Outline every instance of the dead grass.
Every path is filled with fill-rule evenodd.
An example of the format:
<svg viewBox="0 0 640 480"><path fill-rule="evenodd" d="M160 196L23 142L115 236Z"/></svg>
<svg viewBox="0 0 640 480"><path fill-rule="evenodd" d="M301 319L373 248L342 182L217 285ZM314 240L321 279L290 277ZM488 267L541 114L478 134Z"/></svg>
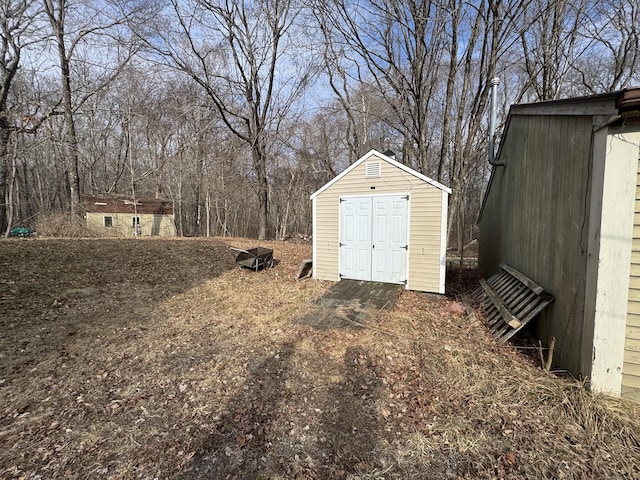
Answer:
<svg viewBox="0 0 640 480"><path fill-rule="evenodd" d="M36 225L36 232L40 237L53 238L78 238L95 237L100 235L95 232L87 228L85 220L75 215L58 213L54 214L40 215L37 220Z"/></svg>
<svg viewBox="0 0 640 480"><path fill-rule="evenodd" d="M405 291L392 312L383 313L365 329L315 330L295 322L310 311L313 302L329 289L330 283L293 280L299 261L310 256L310 245L278 242L259 242L275 251L277 267L257 273L237 268L228 246L251 248L257 242L244 239L188 240L9 240L0 242L0 453L0 478L127 478L393 479L494 478L527 479L638 478L640 465L638 405L589 393L577 382L544 374L533 361L511 348L496 346L480 324L469 325L464 317L449 310L451 298Z"/></svg>

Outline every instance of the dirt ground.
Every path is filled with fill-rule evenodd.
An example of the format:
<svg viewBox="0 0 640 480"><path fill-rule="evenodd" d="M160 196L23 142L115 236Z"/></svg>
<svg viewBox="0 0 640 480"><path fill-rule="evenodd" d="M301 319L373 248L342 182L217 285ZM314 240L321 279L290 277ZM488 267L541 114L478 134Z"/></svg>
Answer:
<svg viewBox="0 0 640 480"><path fill-rule="evenodd" d="M0 478L13 479L420 479L579 479L640 477L640 410L635 403L590 394L579 382L541 371L538 357L513 346L496 346L481 323L471 323L459 310L455 294L470 287L469 275L450 274L449 297L403 291L393 310L379 315L362 328L316 329L298 322L332 283L293 279L299 263L312 255L309 243L259 242L275 251L276 267L255 273L238 267L228 246L250 248L257 242L245 239L121 240L66 240L22 239L0 241Z"/></svg>

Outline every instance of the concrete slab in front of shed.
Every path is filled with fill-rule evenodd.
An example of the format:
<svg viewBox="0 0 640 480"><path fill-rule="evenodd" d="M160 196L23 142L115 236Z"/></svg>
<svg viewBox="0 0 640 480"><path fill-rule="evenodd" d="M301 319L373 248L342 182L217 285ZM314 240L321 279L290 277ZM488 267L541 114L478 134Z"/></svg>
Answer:
<svg viewBox="0 0 640 480"><path fill-rule="evenodd" d="M403 285L375 282L360 281L344 279L337 283L322 297L316 301L316 308L300 321L303 324L323 329L334 328L362 328L362 324L371 318L376 313L382 310L389 310L393 307Z"/></svg>

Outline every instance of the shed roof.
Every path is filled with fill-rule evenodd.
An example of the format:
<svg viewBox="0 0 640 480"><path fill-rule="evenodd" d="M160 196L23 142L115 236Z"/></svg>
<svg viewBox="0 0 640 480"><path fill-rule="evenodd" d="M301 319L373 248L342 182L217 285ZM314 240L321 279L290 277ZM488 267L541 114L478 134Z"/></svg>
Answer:
<svg viewBox="0 0 640 480"><path fill-rule="evenodd" d="M147 214L166 215L173 215L173 201L168 199L149 198L141 197L135 199L135 209L134 206L134 201L131 196L123 195L106 194L104 195L83 195L83 202L86 211L94 213L127 213Z"/></svg>
<svg viewBox="0 0 640 480"><path fill-rule="evenodd" d="M640 87L635 87L612 92L594 95L536 102L532 103L515 104L511 106L509 114L514 115L528 114L533 115L537 114L542 115L585 115L589 116L610 115L616 115L626 111L640 109Z"/></svg>
<svg viewBox="0 0 640 480"><path fill-rule="evenodd" d="M310 196L312 200L331 186L337 182L343 177L356 168L365 161L374 156L380 159L433 186L449 194L452 192L450 188L416 171L380 152L372 148L368 153L364 155L350 166Z"/></svg>
<svg viewBox="0 0 640 480"><path fill-rule="evenodd" d="M600 117L600 127L620 120L631 112L635 112L631 115L640 114L640 87L635 87L596 95L537 102L511 105L502 134L503 139L507 137L512 117L521 115L564 116L590 116L595 118ZM487 187L485 191L477 222L479 223L482 218L488 195L493 183L495 166L493 166ZM502 140L495 158L498 165L506 160L502 157Z"/></svg>

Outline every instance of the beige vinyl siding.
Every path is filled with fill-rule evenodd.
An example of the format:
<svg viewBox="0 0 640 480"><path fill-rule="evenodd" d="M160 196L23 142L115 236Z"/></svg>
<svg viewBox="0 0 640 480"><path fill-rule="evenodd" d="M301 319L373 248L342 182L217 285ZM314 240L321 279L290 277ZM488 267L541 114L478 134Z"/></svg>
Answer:
<svg viewBox="0 0 640 480"><path fill-rule="evenodd" d="M634 214L634 222L629 284L624 359L622 381L622 394L633 399L640 400L640 159L638 160L638 169L636 195Z"/></svg>
<svg viewBox="0 0 640 480"><path fill-rule="evenodd" d="M438 292L440 277L441 244L442 238L441 232L442 198L442 192L436 187L423 183L411 193L410 214L408 277L408 288L421 291Z"/></svg>
<svg viewBox="0 0 640 480"><path fill-rule="evenodd" d="M87 228L104 236L125 237L134 236L134 230L132 220L134 215L130 213L106 213L86 212ZM139 214L140 222L140 236L153 236L170 237L175 236L174 215ZM112 227L104 227L104 217L112 217Z"/></svg>
<svg viewBox="0 0 640 480"><path fill-rule="evenodd" d="M438 292L440 284L440 267L442 208L442 191L411 174L381 159L381 176L376 178L365 178L366 164L371 161L378 161L377 157L370 157L315 197L316 206L315 245L316 279L339 281L339 200L341 196L361 196L391 194L409 194L409 200L408 283L407 288L421 291Z"/></svg>

